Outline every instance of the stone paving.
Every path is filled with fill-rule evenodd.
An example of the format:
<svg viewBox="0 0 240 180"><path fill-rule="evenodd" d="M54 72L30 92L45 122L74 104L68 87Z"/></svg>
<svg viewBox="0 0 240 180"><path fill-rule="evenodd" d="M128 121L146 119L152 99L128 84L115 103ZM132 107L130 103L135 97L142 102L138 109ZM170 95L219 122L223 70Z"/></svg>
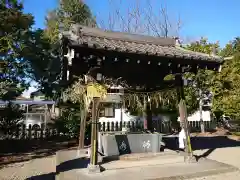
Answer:
<svg viewBox="0 0 240 180"><path fill-rule="evenodd" d="M12 164L0 169L0 180L23 180L27 179L31 177L37 177L35 178L31 178L34 180L34 179L45 180L54 180L55 178L56 165L55 160L55 156L51 156L49 157L36 159L25 162Z"/></svg>
<svg viewBox="0 0 240 180"><path fill-rule="evenodd" d="M227 173L210 176L197 178L188 179L191 180L239 180L240 178L240 172L229 172L231 173Z"/></svg>
<svg viewBox="0 0 240 180"><path fill-rule="evenodd" d="M18 163L4 167L4 168L0 169L0 180L22 180L26 179L47 180L53 180L55 176L56 168L55 156L51 156L51 157L42 158L29 161L28 162ZM221 148L214 150L213 151L208 157L208 158L232 165L238 168L240 168L240 147L234 147L230 148ZM198 177L188 177L188 179L197 180L227 180L225 179L234 180L239 180L240 178L240 171L236 171L238 172L233 172L222 174L214 175L206 177L196 178ZM200 155L207 151L205 150L201 151L196 151L195 154L199 154Z"/></svg>
<svg viewBox="0 0 240 180"><path fill-rule="evenodd" d="M239 168L239 171L230 173L225 173L225 174L209 176L209 177L196 178L193 180L227 180L225 179L232 180L239 180L240 178L240 147L229 147L227 148L221 148L213 150L208 156L209 159L217 160L217 161L229 164ZM195 153L196 155L200 155L206 152L208 150L197 150L199 151L195 151Z"/></svg>
<svg viewBox="0 0 240 180"><path fill-rule="evenodd" d="M106 170L101 173L97 174L89 174L87 169L83 168L79 169L75 169L71 168L66 171L62 172L57 176L59 180L81 179L88 180L113 180L111 179L118 180L126 179L137 180L173 180L194 178L209 175L229 172L233 172L237 170L237 168L221 163L211 160L206 159L202 160L197 163L184 163L183 161L184 157L176 154L160 157L162 156L151 159L135 161L114 161L107 163L102 164L102 167ZM78 161L79 165L81 160Z"/></svg>

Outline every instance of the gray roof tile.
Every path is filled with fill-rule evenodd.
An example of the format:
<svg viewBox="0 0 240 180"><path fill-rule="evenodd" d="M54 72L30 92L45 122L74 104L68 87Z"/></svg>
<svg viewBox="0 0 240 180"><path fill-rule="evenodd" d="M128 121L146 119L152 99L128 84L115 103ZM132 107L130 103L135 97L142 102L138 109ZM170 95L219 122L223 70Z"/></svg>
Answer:
<svg viewBox="0 0 240 180"><path fill-rule="evenodd" d="M222 58L218 56L212 56L207 54L190 51L183 48L176 44L175 39L171 38L167 38L147 36L117 32L106 31L95 28L91 28L78 25L73 25L69 32L62 33L74 44L85 45L89 47L96 48L111 50L115 50L121 52L130 52L140 54L145 54L159 56L166 56L179 58L186 59L191 59L209 61L222 62Z"/></svg>

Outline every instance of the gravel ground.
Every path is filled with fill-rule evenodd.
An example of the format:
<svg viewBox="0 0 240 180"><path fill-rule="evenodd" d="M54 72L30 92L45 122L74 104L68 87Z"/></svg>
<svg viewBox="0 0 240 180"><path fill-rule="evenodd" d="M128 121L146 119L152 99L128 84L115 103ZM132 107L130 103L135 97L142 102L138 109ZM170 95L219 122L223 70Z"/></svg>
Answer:
<svg viewBox="0 0 240 180"><path fill-rule="evenodd" d="M33 176L37 176L45 174L47 176L42 176L42 178L43 180L54 179L54 174L48 174L56 171L55 162L55 156L51 156L49 157L31 160L26 162L18 163L13 164L0 169L0 180L24 180ZM32 178L30 179L34 179L36 178Z"/></svg>
<svg viewBox="0 0 240 180"><path fill-rule="evenodd" d="M51 156L45 158L37 159L26 162L13 164L0 169L0 180L23 180L27 179L50 180L54 179L54 172L56 171L55 160L55 156ZM240 147L235 147L231 148L220 148L213 151L208 157L209 158L215 160L232 165L239 168L240 169ZM234 180L239 180L240 178L240 171L239 172L235 172L231 173L221 174L213 176L199 178L191 179L194 180L227 180L225 179ZM200 155L207 151L205 150L201 150L203 151L197 151L194 153Z"/></svg>

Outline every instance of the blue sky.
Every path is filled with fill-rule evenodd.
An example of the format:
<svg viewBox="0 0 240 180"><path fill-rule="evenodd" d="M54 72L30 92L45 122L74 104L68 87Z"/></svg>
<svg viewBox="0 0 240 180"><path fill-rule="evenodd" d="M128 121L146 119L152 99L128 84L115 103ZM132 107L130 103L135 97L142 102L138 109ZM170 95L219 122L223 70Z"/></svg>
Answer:
<svg viewBox="0 0 240 180"><path fill-rule="evenodd" d="M240 34L240 22L239 20L240 16L238 12L240 5L240 1L236 0L171 0L150 0L155 7L159 7L161 4L167 7L168 13L175 20L179 14L183 23L183 27L181 31L181 36L185 38L196 39L202 36L204 37L208 37L210 41L215 41L219 40L221 45L222 46L232 39ZM32 13L35 17L36 27L44 28L44 19L47 11L52 9L56 7L58 0L24 0L25 12ZM111 7L109 5L109 0L85 0L94 14L102 19L107 18ZM130 2L136 0L122 0L123 3L122 8L128 7ZM144 0L138 0L143 2ZM117 1L122 1L120 0L114 0Z"/></svg>
<svg viewBox="0 0 240 180"><path fill-rule="evenodd" d="M183 25L182 29L180 33L180 37L185 38L191 40L196 40L202 37L206 37L212 42L220 41L220 45L223 47L227 42L237 36L240 36L240 16L238 12L240 5L240 0L149 0L153 5L153 10L155 11L162 5L167 8L168 13L171 19L176 20L179 15L180 15ZM57 6L57 0L24 0L24 11L27 13L31 13L34 15L36 24L35 27L38 28L44 28L45 24L44 23L47 12ZM97 19L107 19L112 6L109 5L109 0L84 0L89 6L93 13L93 14L97 16ZM111 0L114 1L122 1L122 6L118 8L127 9L129 6L129 2L132 2L136 0ZM32 88L24 94L27 95L36 89ZM147 0L138 0L143 2Z"/></svg>

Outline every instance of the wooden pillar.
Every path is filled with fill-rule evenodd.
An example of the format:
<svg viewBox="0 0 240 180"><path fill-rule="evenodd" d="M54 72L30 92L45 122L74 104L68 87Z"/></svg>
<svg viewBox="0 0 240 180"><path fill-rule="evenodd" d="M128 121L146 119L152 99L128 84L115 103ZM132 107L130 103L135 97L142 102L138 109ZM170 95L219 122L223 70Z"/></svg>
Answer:
<svg viewBox="0 0 240 180"><path fill-rule="evenodd" d="M120 116L120 121L122 125L123 123L123 112L125 109L124 103L124 99L123 95L120 95L121 101L121 105L120 109L121 107L120 111L121 109ZM122 126L123 125L120 126L119 124L120 129L121 127L120 131L123 131ZM104 130L105 130L105 129L104 128Z"/></svg>
<svg viewBox="0 0 240 180"><path fill-rule="evenodd" d="M149 101L147 104L147 129L151 132L153 132L152 114L151 105Z"/></svg>
<svg viewBox="0 0 240 180"><path fill-rule="evenodd" d="M46 131L47 125L47 108L48 110L47 104L45 104L44 115L44 125Z"/></svg>
<svg viewBox="0 0 240 180"><path fill-rule="evenodd" d="M184 128L186 140L185 138L185 151L187 156L184 156L188 158L188 160L192 160L193 154L191 145L190 134L188 122L187 117L188 117L187 113L186 102L185 104L184 86L182 76L181 74L177 74L175 77L177 89L177 93L179 105L179 110L180 122L181 128ZM185 159L186 161L186 158Z"/></svg>
<svg viewBox="0 0 240 180"><path fill-rule="evenodd" d="M149 102L147 97L144 97L144 108L143 112L144 124L144 130L149 131L153 132L151 131L153 131L152 124L152 114L150 102Z"/></svg>
<svg viewBox="0 0 240 180"><path fill-rule="evenodd" d="M92 124L91 141L91 149L90 164L94 166L96 166L98 161L98 141L97 143L98 139L98 110L99 102L100 98L96 97L93 98L92 107Z"/></svg>
<svg viewBox="0 0 240 180"><path fill-rule="evenodd" d="M143 112L144 126L144 130L146 130L147 132L148 128L147 114L147 99L144 95L144 103Z"/></svg>
<svg viewBox="0 0 240 180"><path fill-rule="evenodd" d="M181 99L185 100L185 98L183 86L184 86L182 76L181 74L177 74L175 77L175 82L177 89L177 95L178 101L179 103Z"/></svg>

